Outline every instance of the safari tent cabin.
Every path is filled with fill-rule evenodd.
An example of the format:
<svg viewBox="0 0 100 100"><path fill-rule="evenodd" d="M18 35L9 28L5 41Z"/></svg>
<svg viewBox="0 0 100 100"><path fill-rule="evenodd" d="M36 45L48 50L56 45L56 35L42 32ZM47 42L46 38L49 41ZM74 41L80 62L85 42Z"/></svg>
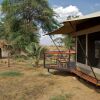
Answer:
<svg viewBox="0 0 100 100"><path fill-rule="evenodd" d="M59 29L54 31L50 33L48 34L50 35L59 34L72 35L76 40L76 44L75 42L76 46L76 73L75 71L73 72L82 77L83 73L84 74L89 76L97 80L99 83L100 85L100 12L96 12L85 16L81 16L81 17L70 20L68 20L62 23L65 24L60 28ZM78 72L83 72L79 74ZM85 80L86 78L83 77ZM88 81L88 78L87 79Z"/></svg>

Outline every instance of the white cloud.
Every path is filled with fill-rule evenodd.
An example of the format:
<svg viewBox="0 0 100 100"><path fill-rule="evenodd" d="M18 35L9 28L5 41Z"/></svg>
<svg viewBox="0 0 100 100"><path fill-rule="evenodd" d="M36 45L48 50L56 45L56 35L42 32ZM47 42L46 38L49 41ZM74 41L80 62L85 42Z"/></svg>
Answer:
<svg viewBox="0 0 100 100"><path fill-rule="evenodd" d="M66 8L62 7L63 6L53 8L54 12L58 15L53 17L55 18L60 22L62 22L66 20L69 15L73 16L71 15L77 16L75 15L79 16L83 15L82 14L76 6L68 5L70 6L64 7Z"/></svg>
<svg viewBox="0 0 100 100"><path fill-rule="evenodd" d="M41 36L40 41L41 45L53 45L52 41L48 35L44 35L47 33L44 33L42 29L40 28L39 32Z"/></svg>
<svg viewBox="0 0 100 100"><path fill-rule="evenodd" d="M44 45L49 45L47 46L52 45L53 45L53 43L48 35L44 35L46 36L42 36L42 38L40 40L41 44Z"/></svg>
<svg viewBox="0 0 100 100"><path fill-rule="evenodd" d="M68 5L70 6L64 7L66 8L59 6L61 7L56 6L53 8L54 12L58 15L53 17L60 22L62 22L66 20L69 15L76 15L81 16L82 14L76 6ZM41 36L40 42L42 43L40 44L47 45L52 45L53 43L50 38L49 36ZM56 35L58 36L54 36L57 37L61 37L61 35ZM40 33L43 34L42 30L40 30Z"/></svg>
<svg viewBox="0 0 100 100"><path fill-rule="evenodd" d="M53 41L51 39L48 35L43 35L45 34L47 34L43 32L41 28L39 31L39 32L41 35L40 41L41 45L45 45L49 46L50 45L54 45ZM54 35L52 38L54 39L58 37L62 37L62 35Z"/></svg>

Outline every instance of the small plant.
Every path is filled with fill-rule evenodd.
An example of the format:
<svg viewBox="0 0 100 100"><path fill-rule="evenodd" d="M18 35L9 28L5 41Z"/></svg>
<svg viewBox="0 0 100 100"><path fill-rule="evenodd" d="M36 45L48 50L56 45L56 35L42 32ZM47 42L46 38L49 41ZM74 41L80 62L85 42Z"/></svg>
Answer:
<svg viewBox="0 0 100 100"><path fill-rule="evenodd" d="M71 100L72 95L70 94L61 94L59 95L53 96L48 100Z"/></svg>
<svg viewBox="0 0 100 100"><path fill-rule="evenodd" d="M66 97L61 95L56 95L58 96L54 96L49 99L51 100L66 100Z"/></svg>
<svg viewBox="0 0 100 100"><path fill-rule="evenodd" d="M0 76L9 77L21 76L23 74L17 71L7 71L5 72L0 73Z"/></svg>
<svg viewBox="0 0 100 100"><path fill-rule="evenodd" d="M34 59L35 65L37 68L39 65L40 58L41 54L41 51L44 49L37 43L31 42L33 43L29 44L26 48L26 50L29 55L30 56Z"/></svg>

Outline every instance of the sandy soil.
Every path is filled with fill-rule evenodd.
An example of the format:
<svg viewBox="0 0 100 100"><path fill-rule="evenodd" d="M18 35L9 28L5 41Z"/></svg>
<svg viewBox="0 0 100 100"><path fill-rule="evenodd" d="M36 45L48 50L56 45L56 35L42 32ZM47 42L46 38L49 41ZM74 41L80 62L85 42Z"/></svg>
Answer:
<svg viewBox="0 0 100 100"><path fill-rule="evenodd" d="M100 100L100 89L99 89L85 81L81 79L79 79L73 75L69 73L65 72L62 72L50 70L51 72L52 73L48 73L47 70L42 67L40 68L33 68L32 66L22 65L14 65L11 67L10 68L3 66L0 65L0 74L1 72L12 71L19 71L20 73L24 73L20 76L11 77L5 76L7 77L0 76L0 100L58 100L56 99L51 99L52 97L62 95L67 95L66 100L96 100ZM66 99L61 99L64 100ZM68 96L68 99L67 98Z"/></svg>

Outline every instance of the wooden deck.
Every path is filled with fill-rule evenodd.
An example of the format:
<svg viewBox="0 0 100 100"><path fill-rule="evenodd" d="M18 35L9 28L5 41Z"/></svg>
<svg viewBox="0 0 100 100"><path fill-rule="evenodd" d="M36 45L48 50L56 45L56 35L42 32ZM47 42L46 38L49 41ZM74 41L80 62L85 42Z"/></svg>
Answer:
<svg viewBox="0 0 100 100"><path fill-rule="evenodd" d="M67 68L63 67L59 67L59 66L55 64L49 65L49 64L44 67L48 69L53 69L63 71L67 71L71 72L69 68L65 67Z"/></svg>
<svg viewBox="0 0 100 100"><path fill-rule="evenodd" d="M100 86L100 80L98 80L91 76L82 72L83 71L80 71L74 68L73 69L71 68L72 69L68 68L63 68L56 65L48 65L44 68L57 70L61 71L65 71L70 72L75 74L81 78L82 78L96 85L96 86Z"/></svg>
<svg viewBox="0 0 100 100"><path fill-rule="evenodd" d="M59 70L62 71L66 71L72 73L73 73L81 78L83 78L83 79L92 83L96 85L96 86L100 86L100 79L93 76L88 73L83 72L85 71L80 70L79 71L77 66L76 68L76 64L71 63L74 62L68 59L66 59L67 57L64 58L64 55L69 55L69 52L65 51L67 52L60 51L62 52L55 51L57 52L53 51L49 51L51 52L46 52L44 55L44 68L47 68L49 72L49 69ZM74 54L76 52L70 52L70 54ZM63 54L63 58L62 56ZM84 69L84 66L83 67ZM91 72L92 74L92 71Z"/></svg>

